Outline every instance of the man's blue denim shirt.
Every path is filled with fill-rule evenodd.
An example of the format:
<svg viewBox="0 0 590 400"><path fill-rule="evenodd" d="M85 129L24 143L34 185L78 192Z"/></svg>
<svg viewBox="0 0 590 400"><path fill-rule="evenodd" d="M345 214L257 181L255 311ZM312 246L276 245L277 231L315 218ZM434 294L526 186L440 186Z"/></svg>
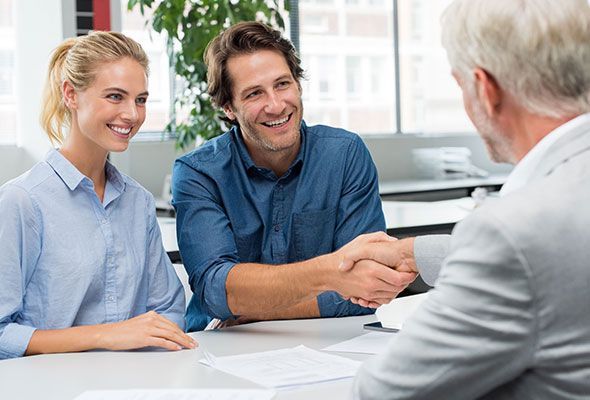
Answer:
<svg viewBox="0 0 590 400"><path fill-rule="evenodd" d="M227 305L226 290L226 278L231 268L238 263L284 264L305 260L337 250L360 234L385 230L385 222L380 201L376 168L366 147L358 135L346 131L325 126L307 126L302 122L300 152L286 173L280 179L270 170L256 166L249 155L238 126L176 160L173 173L173 204L177 213L177 234L180 251L194 295L188 306L186 318L188 331L202 330L213 317L224 320L233 316ZM318 296L318 305L322 317L368 314L373 311L342 299L336 292L325 292Z"/></svg>

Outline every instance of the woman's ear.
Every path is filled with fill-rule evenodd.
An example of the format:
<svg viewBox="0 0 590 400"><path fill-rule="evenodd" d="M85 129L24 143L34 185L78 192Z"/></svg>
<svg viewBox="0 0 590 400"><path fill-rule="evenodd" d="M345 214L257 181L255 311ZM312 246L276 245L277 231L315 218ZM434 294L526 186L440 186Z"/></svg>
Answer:
<svg viewBox="0 0 590 400"><path fill-rule="evenodd" d="M75 89L69 81L64 81L62 84L62 94L64 101L65 106L69 109L77 109L77 93Z"/></svg>

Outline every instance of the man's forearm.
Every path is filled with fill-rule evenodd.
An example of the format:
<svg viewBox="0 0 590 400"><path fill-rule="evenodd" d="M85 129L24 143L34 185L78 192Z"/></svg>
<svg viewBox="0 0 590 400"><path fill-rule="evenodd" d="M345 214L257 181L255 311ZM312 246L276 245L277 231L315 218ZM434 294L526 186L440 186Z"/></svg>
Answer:
<svg viewBox="0 0 590 400"><path fill-rule="evenodd" d="M247 263L238 264L229 272L226 282L227 302L232 314L250 317L275 315L279 318L287 318L286 314L292 318L319 315L316 296L325 291L330 290L329 281L330 269L337 269L336 262L333 255L329 254L297 263L282 265L271 265ZM304 311L305 315L297 314ZM317 315L312 314L317 310Z"/></svg>
<svg viewBox="0 0 590 400"><path fill-rule="evenodd" d="M237 264L229 271L225 284L228 308L233 315L265 315L283 311L289 307L312 300L321 293L328 291L334 291L346 298L361 298L377 304L384 304L388 302L415 279L415 273L396 271L370 257L364 257L358 261L352 269L338 268L341 264L354 249L376 241L391 241L388 236L381 232L372 234L362 235L335 252L297 263L283 265Z"/></svg>
<svg viewBox="0 0 590 400"><path fill-rule="evenodd" d="M238 318L249 322L271 320L306 318L316 318L320 317L320 313L317 298L313 298L283 309L281 310L274 311L264 314L255 312L249 315L243 315Z"/></svg>

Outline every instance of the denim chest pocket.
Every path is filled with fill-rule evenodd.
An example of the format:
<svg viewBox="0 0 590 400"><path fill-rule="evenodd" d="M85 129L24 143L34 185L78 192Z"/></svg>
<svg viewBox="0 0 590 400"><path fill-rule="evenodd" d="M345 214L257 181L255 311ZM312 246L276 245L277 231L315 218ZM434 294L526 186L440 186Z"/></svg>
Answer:
<svg viewBox="0 0 590 400"><path fill-rule="evenodd" d="M293 214L293 229L295 253L297 261L305 260L314 257L331 252L334 240L334 236L336 224L337 208L328 208L330 209L317 210L302 212Z"/></svg>

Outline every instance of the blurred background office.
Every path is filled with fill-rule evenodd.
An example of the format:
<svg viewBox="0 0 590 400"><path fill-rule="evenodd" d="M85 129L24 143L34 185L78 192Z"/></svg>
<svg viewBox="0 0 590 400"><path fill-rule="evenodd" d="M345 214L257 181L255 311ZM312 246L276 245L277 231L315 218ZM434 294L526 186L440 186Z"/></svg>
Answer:
<svg viewBox="0 0 590 400"><path fill-rule="evenodd" d="M303 81L304 117L308 124L321 123L344 128L361 134L374 157L382 184L411 181L424 177L411 152L417 148L464 147L470 151L470 161L493 175L509 173L510 166L493 164L489 161L483 145L463 111L460 90L452 79L439 36L439 16L450 0L290 0L291 8L299 17L290 20L285 16L287 34L297 40L307 79ZM142 15L137 7L128 12L127 0L0 0L0 184L22 173L43 157L50 145L38 123L42 85L50 51L65 38L86 33L90 28L121 31L142 43L151 60L151 69L147 120L127 152L110 156L119 169L136 179L157 197L161 197L166 175L170 174L173 160L184 151L176 150L174 132L165 132L164 128L174 113L180 118L183 114L174 108L175 91L181 90L182 83L170 67L165 38L153 31Z"/></svg>

